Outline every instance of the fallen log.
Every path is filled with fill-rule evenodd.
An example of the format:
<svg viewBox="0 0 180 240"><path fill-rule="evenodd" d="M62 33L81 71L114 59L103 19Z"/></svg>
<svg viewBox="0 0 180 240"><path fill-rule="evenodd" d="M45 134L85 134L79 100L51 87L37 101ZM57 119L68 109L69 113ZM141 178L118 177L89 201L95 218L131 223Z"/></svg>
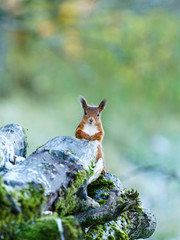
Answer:
<svg viewBox="0 0 180 240"><path fill-rule="evenodd" d="M20 140L21 144L12 141L13 148L24 144L24 151L14 151L10 159L8 154L4 154L7 146L2 148L4 165L0 172L1 177L0 182L0 239L37 239L39 235L43 235L45 239L76 239L94 239L103 235L103 239L108 239L109 236L114 236L123 235L128 239L148 238L154 232L156 225L154 215L149 211L144 210L141 205L137 191L124 191L119 179L114 175L106 173L104 177L101 173L103 167L103 162L100 158L96 164L94 161L96 159L98 142L91 142L84 140L80 140L73 137L57 137L49 141L39 148L23 161L18 163L9 169L6 168L7 162L10 162L14 156L20 156L25 157L27 143L24 139L24 132L22 131L19 137L16 141ZM17 135L17 126L11 126L14 132L10 133ZM107 227L102 232L101 228L102 224ZM74 230L71 232L69 225L72 225ZM49 234L50 229L56 234ZM50 212L52 215L45 215ZM32 232L37 234L32 236ZM117 228L115 232L115 224ZM63 229L67 229L66 233ZM68 216L70 220L67 221Z"/></svg>

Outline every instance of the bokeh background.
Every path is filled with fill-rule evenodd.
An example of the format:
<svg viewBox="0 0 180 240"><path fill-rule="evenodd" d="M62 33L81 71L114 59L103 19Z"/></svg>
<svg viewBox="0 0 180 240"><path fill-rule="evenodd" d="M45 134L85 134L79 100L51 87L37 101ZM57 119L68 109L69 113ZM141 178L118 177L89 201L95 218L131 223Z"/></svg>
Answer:
<svg viewBox="0 0 180 240"><path fill-rule="evenodd" d="M5 0L0 2L0 127L9 123L19 123L26 129L29 143L28 154L50 139L58 135L74 135L75 129L79 123L82 116L82 110L78 100L79 95L85 96L89 104L97 105L105 97L109 103L101 115L105 132L104 147L106 163L109 171L120 177L124 187L137 189L143 202L144 207L150 208L155 214L157 218L157 230L150 240L180 240L180 66L180 2L176 0L125 0L85 0L68 1L56 0Z"/></svg>

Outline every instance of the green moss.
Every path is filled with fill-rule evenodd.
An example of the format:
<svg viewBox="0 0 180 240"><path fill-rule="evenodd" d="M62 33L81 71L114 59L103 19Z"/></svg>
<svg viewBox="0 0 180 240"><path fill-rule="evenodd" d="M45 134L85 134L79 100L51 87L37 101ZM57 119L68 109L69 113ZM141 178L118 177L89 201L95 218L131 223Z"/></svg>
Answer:
<svg viewBox="0 0 180 240"><path fill-rule="evenodd" d="M84 234L86 240L87 239L99 239L97 238L103 239L116 239L129 240L129 235L128 237L127 231L131 226L131 212L127 211L123 213L119 216L120 223L115 221L108 222L108 216L104 216L104 220L105 222L107 217L107 222L102 229L101 225L99 225L93 226L94 223L98 224L98 219L94 219L93 217L89 216L88 219L88 224L92 226L90 228L86 234ZM88 187L88 195L93 198L102 206L105 204L109 196L109 192L114 188L115 188L114 183L111 181L107 181L102 174L95 182L91 183ZM122 204L126 202L134 203L134 210L138 212L139 216L142 212L142 209L140 200L139 199L139 193L133 189L129 190L125 190L121 195L119 198L119 202L116 204ZM103 238L102 237L103 234Z"/></svg>
<svg viewBox="0 0 180 240"><path fill-rule="evenodd" d="M5 236L6 239L8 239L14 231L17 225L25 224L26 223L39 217L41 214L42 207L45 199L44 194L44 190L41 185L38 185L34 186L33 184L29 184L29 188L21 190L17 190L10 187L11 186L6 187L3 183L2 177L0 177L0 230L1 234Z"/></svg>
<svg viewBox="0 0 180 240"><path fill-rule="evenodd" d="M87 240L92 240L94 239L99 240L104 239L104 236L105 232L103 228L103 225L99 225L97 226L92 228L92 226L89 230L88 233L84 234L84 238Z"/></svg>
<svg viewBox="0 0 180 240"><path fill-rule="evenodd" d="M75 173L75 176L74 187L76 187L76 188L82 185L87 178L87 171L83 170L85 171L82 171Z"/></svg>
<svg viewBox="0 0 180 240"><path fill-rule="evenodd" d="M83 235L83 238L87 240L93 240L94 239L92 235L89 233L87 233Z"/></svg>
<svg viewBox="0 0 180 240"><path fill-rule="evenodd" d="M33 184L29 184L29 188L21 190L14 190L9 187L7 189L3 183L1 176L0 179L0 206L2 211L0 211L0 231L6 240L15 239L22 240L39 239L46 240L48 234L48 239L57 239L60 234L58 230L56 221L53 219L44 219L40 218L43 202L45 200L43 188L40 186L34 186ZM81 205L75 194L87 178L88 174L85 170L74 173L73 181L71 187L67 188L65 192L61 191L60 193L61 197L56 206L57 213L61 216L64 230L64 235L66 235L66 239L80 239L82 235L81 229L72 216L67 216L79 210ZM89 215L88 219L88 223L90 227L87 233L84 233L83 237L90 240L95 239L117 239L128 240L127 230L131 223L131 217L128 211L120 215L121 224L119 225L114 220L103 225L97 225L100 220ZM114 186L113 182L105 180L104 176L102 175L96 181L89 185L88 189L88 193L91 193L95 197L99 197L98 201L101 206L105 204L108 198L110 190L115 187ZM126 190L120 197L119 202L123 204L126 201L135 201L134 209L141 215L142 210L138 192L133 189L131 190ZM12 209L12 204L8 199L9 194L12 196L15 204L21 211L21 213L15 213ZM109 217L108 215L104 217L104 222L108 221ZM93 226L95 222L97 226Z"/></svg>
<svg viewBox="0 0 180 240"><path fill-rule="evenodd" d="M115 237L113 236L108 236L107 240L115 240Z"/></svg>
<svg viewBox="0 0 180 240"><path fill-rule="evenodd" d="M87 215L89 216L86 216L85 222L81 222L81 225L84 230L87 226L91 226L95 227L99 226L100 223L102 223L102 216L99 217L95 216ZM108 214L104 214L103 217L103 222L108 222L109 220L109 214L107 213Z"/></svg>
<svg viewBox="0 0 180 240"><path fill-rule="evenodd" d="M44 189L42 186L38 185L38 189L33 186L33 184L29 184L29 188L27 189L20 190L18 196L18 203L20 204L22 212L22 217L24 221L28 221L38 217L42 214L41 213L44 201L45 201L44 193Z"/></svg>
<svg viewBox="0 0 180 240"><path fill-rule="evenodd" d="M95 163L95 159L97 157L94 157L94 158L91 162L91 166L89 166L88 177L91 177L94 173L94 169L96 165Z"/></svg>
<svg viewBox="0 0 180 240"><path fill-rule="evenodd" d="M121 193L121 202L123 203L125 201L131 201L135 202L134 208L140 215L143 211L142 210L142 204L139 198L139 194L138 191L133 189L129 190L125 189L125 191L122 195Z"/></svg>
<svg viewBox="0 0 180 240"><path fill-rule="evenodd" d="M43 168L47 169L51 167L53 165L48 163L46 164L47 163L43 164Z"/></svg>
<svg viewBox="0 0 180 240"><path fill-rule="evenodd" d="M65 237L65 239L71 239L76 240L81 239L82 235L83 234L80 226L75 220L73 216L68 216L63 218L62 217L62 221L64 232L63 230Z"/></svg>
<svg viewBox="0 0 180 240"><path fill-rule="evenodd" d="M119 226L115 221L112 221L108 223L103 224L105 225L100 225L92 226L89 228L87 233L83 235L86 240L89 239L98 239L120 240L129 240L129 237L126 230L123 226Z"/></svg>
<svg viewBox="0 0 180 240"><path fill-rule="evenodd" d="M61 218L62 217L63 217L67 215L67 214L69 215L76 211L77 211L80 206L79 204L80 204L79 200L75 194L78 190L78 186L79 188L84 182L87 178L87 172L84 170L76 173L75 173L74 177L74 181L71 186L70 188L67 188L65 194L61 189L60 194L62 196L59 201L56 205L56 210Z"/></svg>
<svg viewBox="0 0 180 240"><path fill-rule="evenodd" d="M75 193L77 189L74 187L66 189L66 192L64 196L60 198L60 199L56 205L56 211L57 211L59 216L61 217L65 216L70 213L70 214L74 211L75 211L77 199L76 195L73 194Z"/></svg>
<svg viewBox="0 0 180 240"><path fill-rule="evenodd" d="M97 193L97 190L102 189L103 189L108 192L109 192L109 190L113 188L114 187L115 187L113 182L109 180L107 180L105 179L103 174L101 174L98 179L89 185L88 186L88 195L93 198L94 198Z"/></svg>
<svg viewBox="0 0 180 240"><path fill-rule="evenodd" d="M8 226L8 220L11 224L11 221L16 220L18 223L18 215L16 218L13 214L11 218L11 203L8 201L6 192L3 186L3 182L1 176L0 179L0 231L1 235L6 237L8 240L8 236L10 236L13 231L13 226Z"/></svg>
<svg viewBox="0 0 180 240"><path fill-rule="evenodd" d="M89 196L97 201L100 205L101 206L105 204L106 203L109 196L109 191L116 186L114 184L112 181L108 180L105 179L103 174L101 174L99 178L95 181L89 185L87 189L88 195ZM103 192L101 192L100 197L98 194L100 190L103 190Z"/></svg>
<svg viewBox="0 0 180 240"><path fill-rule="evenodd" d="M108 201L105 199L104 200L100 200L96 201L101 205L99 206L102 206Z"/></svg>
<svg viewBox="0 0 180 240"><path fill-rule="evenodd" d="M113 187L115 187L114 183L112 181L108 180L105 179L103 174L101 174L97 180L90 184L91 186L96 187L102 187L107 186L108 188Z"/></svg>
<svg viewBox="0 0 180 240"><path fill-rule="evenodd" d="M115 239L129 240L129 237L127 233L125 228L124 227L120 227L116 222L113 222L112 227L112 228L114 231L113 236L114 234Z"/></svg>
<svg viewBox="0 0 180 240"><path fill-rule="evenodd" d="M37 150L45 145L46 144L43 144L39 146L35 149Z"/></svg>
<svg viewBox="0 0 180 240"><path fill-rule="evenodd" d="M30 224L27 226L23 226L19 229L18 229L14 235L14 239L23 240L35 240L39 239L44 240L51 240L58 239L60 235L59 231L58 230L57 224L54 219L39 219L34 222Z"/></svg>
<svg viewBox="0 0 180 240"><path fill-rule="evenodd" d="M70 148L69 150L71 154L75 154L73 150Z"/></svg>
<svg viewBox="0 0 180 240"><path fill-rule="evenodd" d="M59 239L60 237L60 232L59 232L57 224L54 217L50 217L48 218L42 218L35 220L37 221L32 222L25 226L25 225L22 226L18 229L16 231L13 236L14 239L23 240L38 240L36 239L45 240L52 240ZM64 217L62 220L63 230L63 234L66 240L67 239L79 240L82 236L82 231L78 223L75 221L73 216L67 216L69 217Z"/></svg>
<svg viewBox="0 0 180 240"><path fill-rule="evenodd" d="M109 195L110 194L103 193L102 192L101 197L108 197Z"/></svg>
<svg viewBox="0 0 180 240"><path fill-rule="evenodd" d="M92 184L88 185L87 192L88 192L88 196L92 198L96 198L95 197L97 193L97 190L99 189L97 189L93 186L90 185Z"/></svg>

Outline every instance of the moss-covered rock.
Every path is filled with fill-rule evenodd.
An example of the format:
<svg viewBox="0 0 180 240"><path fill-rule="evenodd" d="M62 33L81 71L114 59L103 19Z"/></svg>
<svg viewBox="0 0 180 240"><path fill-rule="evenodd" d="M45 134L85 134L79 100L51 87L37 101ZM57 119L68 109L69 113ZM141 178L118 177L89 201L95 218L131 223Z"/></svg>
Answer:
<svg viewBox="0 0 180 240"><path fill-rule="evenodd" d="M39 239L44 240L46 239L51 240L55 240L59 238L63 234L65 239L71 239L78 240L82 238L82 231L80 225L75 221L73 216L69 216L62 218L62 226L63 232L61 233L56 220L57 215L46 218L41 218L43 204L45 201L44 191L42 187L43 186L30 184L27 189L22 189L18 190L4 184L1 176L0 178L0 234L0 239L11 240L11 239L24 240L35 240ZM78 187L84 180L86 174L80 172L75 175L77 175L73 185L73 190L71 193L71 197L77 191ZM70 201L67 205L65 198L60 202L62 203L64 202L63 214L69 212L77 205L74 203L74 207L70 208ZM66 205L67 207L67 212L66 211Z"/></svg>
<svg viewBox="0 0 180 240"><path fill-rule="evenodd" d="M71 185L67 188L65 192L61 189L59 194L61 197L57 203L56 204L56 211L60 217L63 217L67 215L67 214L69 215L79 210L81 206L81 201L77 196L76 194L80 186L86 181L87 177L87 171L85 170L83 171L81 171L74 174L73 182L71 182Z"/></svg>
<svg viewBox="0 0 180 240"><path fill-rule="evenodd" d="M99 178L95 181L89 185L87 189L88 195L89 196L99 203L100 205L101 206L105 204L109 196L109 194L110 190L116 187L112 181L110 180L106 180L103 174L101 174Z"/></svg>
<svg viewBox="0 0 180 240"><path fill-rule="evenodd" d="M27 223L41 216L43 204L45 200L44 192L44 188L41 185L37 184L29 184L28 188L22 189L16 189L3 183L3 179L0 175L0 230L1 234L0 238L3 239L9 239L9 238L14 231L15 228L19 225Z"/></svg>
<svg viewBox="0 0 180 240"><path fill-rule="evenodd" d="M109 174L102 175L94 182L88 186L88 195L94 198L101 206L105 205L108 199L110 191L114 189L119 189L121 193L119 197L119 203L122 205L129 202L133 202L133 211L137 212L139 217L142 213L143 213L141 203L139 199L139 195L138 192L133 189L131 190L123 190L117 178L114 180L115 177L115 176L108 173ZM120 239L127 240L131 238L128 234L128 227L130 230L132 224L131 220L131 212L129 211L125 211L113 221L108 222L103 225L94 225L92 220L92 225L84 235L85 240L86 239ZM109 180L111 179L115 181Z"/></svg>
<svg viewBox="0 0 180 240"><path fill-rule="evenodd" d="M100 172L96 168L98 164L94 163L97 150L96 144L85 141L78 140L72 137L58 137L51 140L46 144L39 148L24 161L14 166L11 171L3 168L0 173L4 178L0 177L0 239L11 240L15 239L20 240L36 240L34 239L51 240L63 239L67 240L94 239L98 240L103 239L121 239L126 240L134 238L145 238L151 236L155 228L155 217L142 209L138 192L133 190L123 190L119 179L115 176L109 173L99 176ZM44 217L43 216L47 211L51 211L52 215ZM87 186L91 181L95 181L89 185L87 191Z"/></svg>
<svg viewBox="0 0 180 240"><path fill-rule="evenodd" d="M87 240L95 240L93 239L101 240L99 239L108 240L129 240L129 237L125 229L115 221L111 221L103 225L91 226L88 230L88 232L84 234L84 238Z"/></svg>
<svg viewBox="0 0 180 240"><path fill-rule="evenodd" d="M83 235L83 233L81 228L79 224L75 220L73 216L68 216L63 218L62 217L63 230L65 238L65 239L69 240L68 239L78 240L82 239Z"/></svg>

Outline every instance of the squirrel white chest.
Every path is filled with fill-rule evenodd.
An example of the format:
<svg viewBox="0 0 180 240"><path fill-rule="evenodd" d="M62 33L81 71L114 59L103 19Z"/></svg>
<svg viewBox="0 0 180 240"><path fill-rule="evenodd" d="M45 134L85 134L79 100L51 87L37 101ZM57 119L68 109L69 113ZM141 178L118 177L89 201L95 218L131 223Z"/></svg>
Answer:
<svg viewBox="0 0 180 240"><path fill-rule="evenodd" d="M89 135L91 136L99 132L98 128L96 128L98 127L93 125L92 127L90 124L85 124L84 127L83 132L84 132Z"/></svg>

